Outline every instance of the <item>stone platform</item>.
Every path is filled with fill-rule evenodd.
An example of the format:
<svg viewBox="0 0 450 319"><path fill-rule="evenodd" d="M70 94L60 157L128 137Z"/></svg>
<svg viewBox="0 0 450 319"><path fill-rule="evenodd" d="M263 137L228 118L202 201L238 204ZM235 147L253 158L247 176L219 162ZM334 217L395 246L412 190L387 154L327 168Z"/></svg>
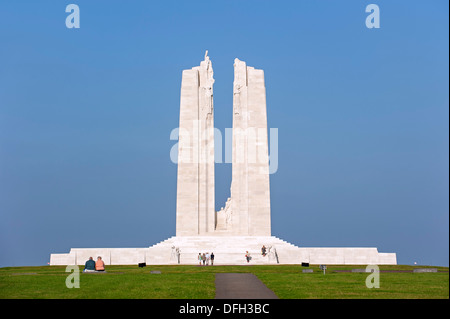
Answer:
<svg viewBox="0 0 450 319"><path fill-rule="evenodd" d="M275 264L300 264L304 262L312 264L325 264L329 265L336 264L363 265L374 264L378 265L389 264L397 264L396 253L379 253L376 247L348 247L344 248L334 247L299 247L273 236L175 236L147 248L72 248L69 253L51 254L50 259L50 265L83 265L91 257L101 256L106 265L136 265L144 262L149 265L162 265L175 264L194 265L198 264L198 253L214 252L215 258L214 265L248 265L245 256L246 251L250 252L252 259L248 264L252 265ZM267 256L261 256L261 249L263 245L267 248Z"/></svg>

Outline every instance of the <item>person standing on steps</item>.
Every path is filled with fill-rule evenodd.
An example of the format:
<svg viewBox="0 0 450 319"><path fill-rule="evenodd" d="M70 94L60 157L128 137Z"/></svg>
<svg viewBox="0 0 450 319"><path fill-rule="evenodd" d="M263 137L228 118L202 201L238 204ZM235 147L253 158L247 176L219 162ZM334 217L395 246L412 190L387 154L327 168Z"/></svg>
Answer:
<svg viewBox="0 0 450 319"><path fill-rule="evenodd" d="M249 262L251 259L251 258L250 254L247 250L245 256L246 258L248 264Z"/></svg>

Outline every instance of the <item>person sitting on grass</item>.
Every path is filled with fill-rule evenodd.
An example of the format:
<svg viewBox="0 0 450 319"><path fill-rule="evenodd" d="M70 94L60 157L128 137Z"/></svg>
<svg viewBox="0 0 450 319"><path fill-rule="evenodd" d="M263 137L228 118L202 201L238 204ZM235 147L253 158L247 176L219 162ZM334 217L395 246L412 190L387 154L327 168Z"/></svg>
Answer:
<svg viewBox="0 0 450 319"><path fill-rule="evenodd" d="M95 267L96 271L105 271L105 267L104 267L105 265L101 257L99 255L95 264Z"/></svg>
<svg viewBox="0 0 450 319"><path fill-rule="evenodd" d="M93 261L93 257L89 257L89 259L90 260L86 261L84 270L82 271L85 272L95 272L95 268L96 264L94 260Z"/></svg>

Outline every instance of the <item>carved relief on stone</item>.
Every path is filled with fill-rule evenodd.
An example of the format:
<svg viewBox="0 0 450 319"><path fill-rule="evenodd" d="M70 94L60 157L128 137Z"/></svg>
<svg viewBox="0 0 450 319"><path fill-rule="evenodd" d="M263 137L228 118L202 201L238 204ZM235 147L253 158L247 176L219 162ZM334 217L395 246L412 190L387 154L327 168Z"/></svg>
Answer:
<svg viewBox="0 0 450 319"><path fill-rule="evenodd" d="M172 246L171 249L171 253L170 262L173 263L180 263L180 251L179 247Z"/></svg>
<svg viewBox="0 0 450 319"><path fill-rule="evenodd" d="M274 262L279 263L278 259L278 255L275 247L270 245L269 247L268 245L268 251L267 255L268 255L269 262L276 263Z"/></svg>
<svg viewBox="0 0 450 319"><path fill-rule="evenodd" d="M236 114L240 114L240 100L241 88L240 84L235 84L234 87L233 93L233 97L234 113Z"/></svg>
<svg viewBox="0 0 450 319"><path fill-rule="evenodd" d="M212 114L213 110L213 85L215 81L213 77L213 70L211 61L208 56L208 50L206 50L205 54L204 63L206 71L206 82L202 88L205 99L205 103L204 108L205 109L207 114Z"/></svg>
<svg viewBox="0 0 450 319"><path fill-rule="evenodd" d="M228 198L225 206L224 211L226 218L226 228L229 230L232 224L232 217L231 202L231 198Z"/></svg>
<svg viewBox="0 0 450 319"><path fill-rule="evenodd" d="M223 206L220 211L217 212L218 222L216 229L221 230L231 230L232 222L231 198L228 198L224 208Z"/></svg>
<svg viewBox="0 0 450 319"><path fill-rule="evenodd" d="M240 114L241 112L241 100L240 102L241 94L241 87L242 89L240 74L238 70L238 66L241 62L240 60L236 58L234 62L234 70L235 76L233 90L233 104L234 114Z"/></svg>

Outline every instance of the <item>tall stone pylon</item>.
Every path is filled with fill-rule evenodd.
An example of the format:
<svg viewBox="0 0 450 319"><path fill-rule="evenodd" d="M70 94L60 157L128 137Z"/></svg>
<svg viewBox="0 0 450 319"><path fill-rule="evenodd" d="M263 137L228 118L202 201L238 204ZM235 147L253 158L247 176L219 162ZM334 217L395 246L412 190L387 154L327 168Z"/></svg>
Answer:
<svg viewBox="0 0 450 319"><path fill-rule="evenodd" d="M176 236L183 236L204 235L215 231L215 195L214 172L214 139L213 70L211 61L208 56L206 51L204 60L196 67L183 71L181 89L178 152L177 192L176 215Z"/></svg>
<svg viewBox="0 0 450 319"><path fill-rule="evenodd" d="M271 236L271 217L269 171L268 140L267 125L266 94L264 76L264 71L247 66L245 62L236 58L234 64L233 103L232 181L231 186L231 213L232 219L231 224L232 232L238 235L257 236Z"/></svg>

